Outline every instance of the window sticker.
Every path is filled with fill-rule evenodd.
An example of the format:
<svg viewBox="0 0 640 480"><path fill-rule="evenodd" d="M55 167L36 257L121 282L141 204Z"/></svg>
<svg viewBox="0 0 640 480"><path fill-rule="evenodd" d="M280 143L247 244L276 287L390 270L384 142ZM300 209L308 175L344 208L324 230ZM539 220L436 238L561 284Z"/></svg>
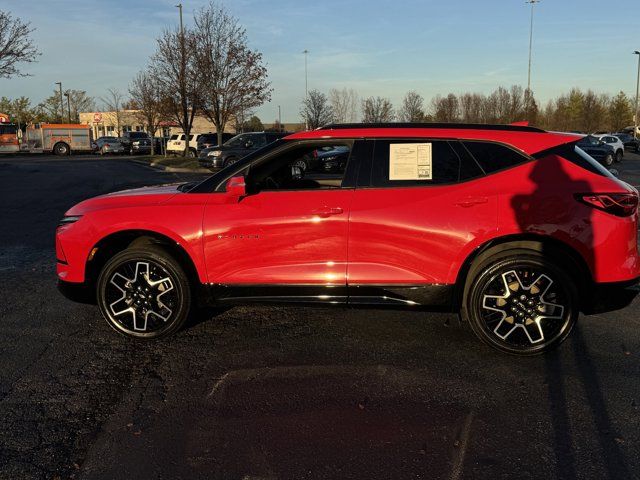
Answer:
<svg viewBox="0 0 640 480"><path fill-rule="evenodd" d="M389 180L432 180L432 143L402 143L400 144L390 144L389 159Z"/></svg>

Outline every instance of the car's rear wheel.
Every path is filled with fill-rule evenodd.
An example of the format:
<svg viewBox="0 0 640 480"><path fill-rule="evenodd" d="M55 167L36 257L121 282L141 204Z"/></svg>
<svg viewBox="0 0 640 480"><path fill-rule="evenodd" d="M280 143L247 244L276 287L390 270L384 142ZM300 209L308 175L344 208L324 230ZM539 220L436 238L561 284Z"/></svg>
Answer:
<svg viewBox="0 0 640 480"><path fill-rule="evenodd" d="M555 347L567 337L574 325L578 316L577 299L577 290L574 282L565 270L539 253L525 250L519 251L514 250L488 259L472 271L464 295L463 313L475 334L482 340L493 347L504 352L520 355L534 355Z"/></svg>
<svg viewBox="0 0 640 480"><path fill-rule="evenodd" d="M614 163L614 159L612 155L611 154L607 154L604 159L604 163L606 166L610 166Z"/></svg>
<svg viewBox="0 0 640 480"><path fill-rule="evenodd" d="M181 266L169 253L160 247L150 245L130 248L115 255L106 263L99 276L97 284L97 299L101 312L111 327L120 333L131 337L147 339L163 337L173 334L181 328L188 317L191 305L191 290L188 278Z"/></svg>
<svg viewBox="0 0 640 480"><path fill-rule="evenodd" d="M53 150L54 154L60 156L64 156L69 155L70 150L69 147L66 143L60 142L55 145Z"/></svg>
<svg viewBox="0 0 640 480"><path fill-rule="evenodd" d="M191 147L187 152L187 158L195 158L197 155L197 153L195 149L191 149Z"/></svg>
<svg viewBox="0 0 640 480"><path fill-rule="evenodd" d="M617 162L621 162L623 159L623 152L620 150L619 149L616 153L616 157L615 161Z"/></svg>

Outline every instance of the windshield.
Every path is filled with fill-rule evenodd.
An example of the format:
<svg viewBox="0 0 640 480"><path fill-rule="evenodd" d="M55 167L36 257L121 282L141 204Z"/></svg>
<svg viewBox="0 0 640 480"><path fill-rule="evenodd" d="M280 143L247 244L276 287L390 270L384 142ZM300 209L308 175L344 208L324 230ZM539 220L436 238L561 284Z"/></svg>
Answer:
<svg viewBox="0 0 640 480"><path fill-rule="evenodd" d="M17 130L16 126L12 124L8 125L0 125L0 135L10 134L14 134L18 131Z"/></svg>
<svg viewBox="0 0 640 480"><path fill-rule="evenodd" d="M237 162L226 167L209 177L189 191L193 193L208 193L216 191L220 185L236 172L242 171L253 161L271 150L282 146L286 141L279 139L260 148L248 154Z"/></svg>
<svg viewBox="0 0 640 480"><path fill-rule="evenodd" d="M247 141L251 139L251 136L249 135L244 134L240 134L228 140L224 145L234 147L239 146L243 146Z"/></svg>

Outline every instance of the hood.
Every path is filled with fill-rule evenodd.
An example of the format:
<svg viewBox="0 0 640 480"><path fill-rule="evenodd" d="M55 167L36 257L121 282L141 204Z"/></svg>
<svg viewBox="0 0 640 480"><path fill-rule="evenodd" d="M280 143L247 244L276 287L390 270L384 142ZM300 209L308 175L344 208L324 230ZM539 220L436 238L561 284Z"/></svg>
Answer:
<svg viewBox="0 0 640 480"><path fill-rule="evenodd" d="M120 191L94 197L81 202L77 204L67 211L65 215L83 215L93 211L111 208L119 208L137 206L157 205L165 202L177 194L181 194L178 187L184 183L179 183L151 186Z"/></svg>

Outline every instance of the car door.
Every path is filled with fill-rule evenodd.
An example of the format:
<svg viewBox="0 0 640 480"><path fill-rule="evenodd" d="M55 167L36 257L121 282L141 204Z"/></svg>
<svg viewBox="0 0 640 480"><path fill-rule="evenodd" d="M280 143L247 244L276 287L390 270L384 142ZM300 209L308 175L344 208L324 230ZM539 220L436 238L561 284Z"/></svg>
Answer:
<svg viewBox="0 0 640 480"><path fill-rule="evenodd" d="M246 173L247 195L237 200L230 200L224 192L212 193L205 209L203 221L203 243L209 283L226 286L244 287L248 295L254 295L261 286L282 287L280 295L292 297L295 293L290 287L345 287L346 281L348 217L354 190L343 171L338 175L322 177L318 180L308 177L294 179L300 172L289 166L298 158L317 147L312 142L290 143L267 158L259 159L247 168L244 161L237 166ZM345 301L347 297L329 292L320 300ZM283 180L288 168L291 175Z"/></svg>
<svg viewBox="0 0 640 480"><path fill-rule="evenodd" d="M445 295L434 293L452 283L453 265L496 229L496 194L483 177L483 171L460 143L441 140L417 139L375 140L370 176L363 185L361 172L351 208L348 249L349 253L348 264L349 303L436 303L441 300L445 304L448 300Z"/></svg>

